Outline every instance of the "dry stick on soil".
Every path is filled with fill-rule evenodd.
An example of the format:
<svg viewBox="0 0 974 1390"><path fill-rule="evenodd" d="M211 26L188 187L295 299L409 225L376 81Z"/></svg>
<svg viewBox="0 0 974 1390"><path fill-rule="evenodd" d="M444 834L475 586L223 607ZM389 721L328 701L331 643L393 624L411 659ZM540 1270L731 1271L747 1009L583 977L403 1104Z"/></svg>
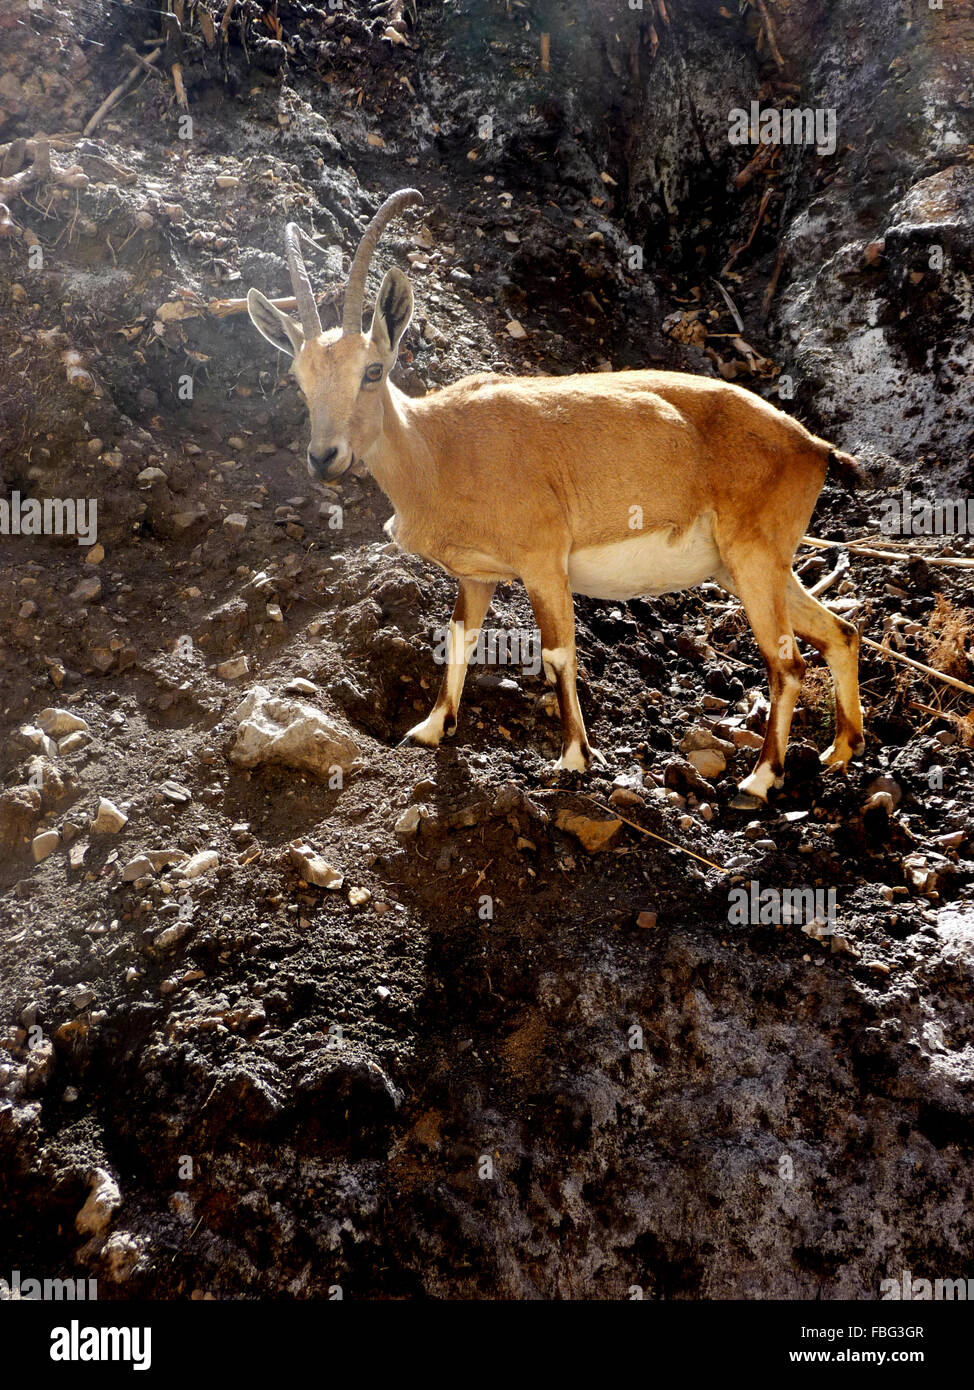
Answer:
<svg viewBox="0 0 974 1390"><path fill-rule="evenodd" d="M974 557L934 556L926 554L921 550L899 552L879 550L860 545L856 542L842 542L843 547L854 553L872 558L900 561L912 558L919 558L929 565L954 566L962 568L974 569ZM830 548L839 543L824 540L807 535L802 537L803 543L819 548Z"/></svg>
<svg viewBox="0 0 974 1390"><path fill-rule="evenodd" d="M848 553L844 550L840 555L835 568L809 588L808 592L814 597L818 597L847 573L850 565Z"/></svg>
<svg viewBox="0 0 974 1390"><path fill-rule="evenodd" d="M5 179L0 179L0 202L21 196L24 191L33 184L49 177L51 172L49 143L44 139L38 139L29 143L34 145L34 161L32 165Z"/></svg>
<svg viewBox="0 0 974 1390"><path fill-rule="evenodd" d="M175 61L171 67L171 73L177 101L181 109L188 110L188 100L185 89L182 73L181 64Z"/></svg>
<svg viewBox="0 0 974 1390"><path fill-rule="evenodd" d="M766 36L773 58L779 69L785 69L785 63L778 47L773 26L765 4L763 0L756 0L756 5L762 19Z"/></svg>
<svg viewBox="0 0 974 1390"><path fill-rule="evenodd" d="M125 44L122 50L123 55L133 59L151 75L164 82L164 76L157 68L153 67L150 58L142 57L131 45Z"/></svg>
<svg viewBox="0 0 974 1390"><path fill-rule="evenodd" d="M775 294L786 255L786 246L782 244L778 252L773 269L762 299L762 316L766 318L769 312L771 303Z"/></svg>
<svg viewBox="0 0 974 1390"><path fill-rule="evenodd" d="M127 92L136 79L144 70L141 64L132 68L127 76L109 95L93 115L84 128L83 133L86 137L93 132L106 114ZM160 47L147 56L146 63L151 64L157 60L163 51Z"/></svg>
<svg viewBox="0 0 974 1390"><path fill-rule="evenodd" d="M891 659L896 660L969 694L974 695L974 686L966 683L933 668L866 637L860 637L861 642Z"/></svg>
<svg viewBox="0 0 974 1390"><path fill-rule="evenodd" d="M582 794L584 799L589 801L603 811L646 836L665 844L723 873L730 873L730 870L702 856L667 838L650 831L621 815L612 807L608 807L589 794Z"/></svg>
<svg viewBox="0 0 974 1390"><path fill-rule="evenodd" d="M749 236L746 242L732 251L731 255L721 271L721 276L725 276L740 255L744 253L751 245L763 220L769 202L774 190L769 186L764 190L756 219Z"/></svg>

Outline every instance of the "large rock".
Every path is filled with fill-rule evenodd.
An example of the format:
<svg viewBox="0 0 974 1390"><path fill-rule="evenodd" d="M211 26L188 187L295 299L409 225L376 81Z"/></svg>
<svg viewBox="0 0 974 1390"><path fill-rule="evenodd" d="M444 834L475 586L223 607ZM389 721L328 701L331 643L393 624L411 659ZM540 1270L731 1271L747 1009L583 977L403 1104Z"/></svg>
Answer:
<svg viewBox="0 0 974 1390"><path fill-rule="evenodd" d="M359 749L352 737L319 710L300 700L273 696L265 687L255 687L235 710L232 717L238 722L236 741L228 756L239 767L252 768L264 763L288 766L324 778L338 768L347 771L359 754Z"/></svg>

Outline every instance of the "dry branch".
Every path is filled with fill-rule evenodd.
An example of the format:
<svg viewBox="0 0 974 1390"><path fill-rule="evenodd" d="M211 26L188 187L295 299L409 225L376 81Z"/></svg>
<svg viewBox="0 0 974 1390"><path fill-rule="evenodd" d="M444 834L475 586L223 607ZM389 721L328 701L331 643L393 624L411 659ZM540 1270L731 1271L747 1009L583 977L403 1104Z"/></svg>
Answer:
<svg viewBox="0 0 974 1390"><path fill-rule="evenodd" d="M974 695L974 686L946 674L866 637L861 637L862 643L890 658L905 664L968 694Z"/></svg>
<svg viewBox="0 0 974 1390"><path fill-rule="evenodd" d="M953 556L935 556L927 554L921 550L907 550L903 552L886 551L860 545L855 542L842 543L850 552L867 557L895 561L900 561L916 558L922 559L928 565L952 566L974 570L974 558ZM832 548L836 543L806 535L802 537L803 543L820 548Z"/></svg>
<svg viewBox="0 0 974 1390"><path fill-rule="evenodd" d="M139 62L108 96L99 107L90 119L84 128L83 135L88 136L93 132L106 114L128 91L139 75L144 71L142 63L151 64L157 60L162 52L161 46L147 56L145 60L140 58Z"/></svg>

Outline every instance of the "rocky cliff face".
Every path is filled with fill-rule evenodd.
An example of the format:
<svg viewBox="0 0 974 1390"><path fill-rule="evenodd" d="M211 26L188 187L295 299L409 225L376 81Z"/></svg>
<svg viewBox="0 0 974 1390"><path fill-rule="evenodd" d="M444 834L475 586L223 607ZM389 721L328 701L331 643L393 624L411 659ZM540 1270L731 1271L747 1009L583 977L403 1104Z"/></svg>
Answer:
<svg viewBox="0 0 974 1390"><path fill-rule="evenodd" d="M200 5L162 45L149 15L66 4L24 25L0 13L3 240L3 497L96 500L98 537L10 534L0 537L0 1274L94 1276L101 1296L488 1297L877 1298L884 1277L970 1274L974 1074L969 570L936 561L970 551L966 538L879 535L884 496L970 491L971 21L958 7L772 0L743 9L695 1L308 6ZM714 586L661 600L578 604L583 713L610 767L581 783L547 771L559 733L543 678L526 663L473 669L456 739L435 754L394 745L434 698L436 637L454 598L443 576L385 543L389 505L366 475L314 493L303 465L304 412L282 364L237 310L248 287L289 294L281 227L295 215L346 253L382 194L409 182L425 193L423 215L395 224L376 263L410 268L418 303L399 366L402 387L418 394L478 369L532 373L661 365L737 379L885 471L885 492L824 493L812 529L835 549L799 554L806 584L839 569L827 598L888 649L950 676L955 685L864 647L868 749L847 777L821 773L833 712L821 670L809 670L781 793L760 813L732 804L767 715L763 669L740 609ZM733 112L810 110L824 146L733 143ZM522 590L500 589L490 623L504 634L534 631ZM316 272L333 323L341 300L338 255ZM131 73L131 93L90 124L105 96Z"/></svg>

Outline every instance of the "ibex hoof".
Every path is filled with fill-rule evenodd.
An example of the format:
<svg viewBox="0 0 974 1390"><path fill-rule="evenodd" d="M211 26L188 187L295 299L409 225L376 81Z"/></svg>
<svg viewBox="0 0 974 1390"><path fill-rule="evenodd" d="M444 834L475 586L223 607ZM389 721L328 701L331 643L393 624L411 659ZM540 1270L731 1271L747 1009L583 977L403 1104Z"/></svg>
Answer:
<svg viewBox="0 0 974 1390"><path fill-rule="evenodd" d="M780 788L783 784L783 776L776 775L770 763L764 763L758 765L752 773L738 784L738 790L741 795L753 797L763 802L767 800L768 791L773 787Z"/></svg>
<svg viewBox="0 0 974 1390"><path fill-rule="evenodd" d="M398 746L419 745L432 748L438 747L444 735L444 728L440 720L430 717L416 725L407 732L401 740Z"/></svg>
<svg viewBox="0 0 974 1390"><path fill-rule="evenodd" d="M554 771L568 770L585 773L594 761L602 766L608 766L607 762L601 754L587 745L583 746L577 743L573 743L564 749L560 758L553 766Z"/></svg>
<svg viewBox="0 0 974 1390"><path fill-rule="evenodd" d="M825 765L831 767L843 767L854 757L863 752L865 747L865 741L860 737L855 744L846 739L838 739L826 750L820 756L820 761Z"/></svg>

